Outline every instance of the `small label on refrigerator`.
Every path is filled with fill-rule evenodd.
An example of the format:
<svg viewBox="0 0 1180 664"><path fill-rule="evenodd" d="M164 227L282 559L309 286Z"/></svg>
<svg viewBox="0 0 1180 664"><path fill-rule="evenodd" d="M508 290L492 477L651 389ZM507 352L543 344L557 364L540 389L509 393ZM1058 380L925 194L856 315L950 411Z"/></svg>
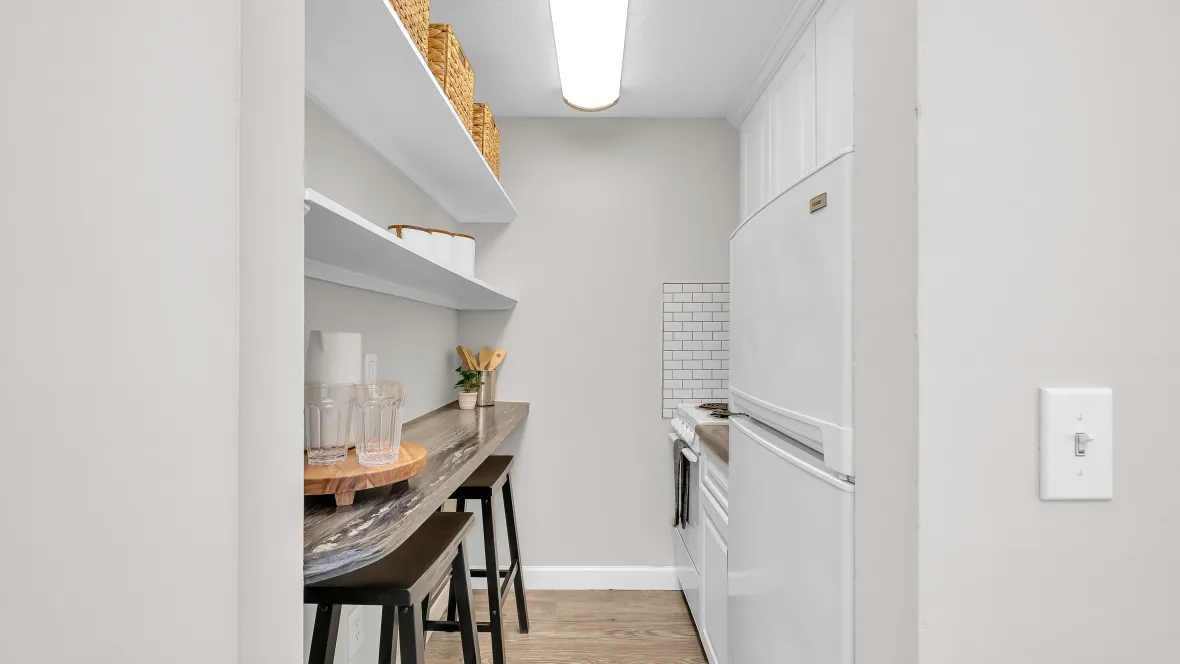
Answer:
<svg viewBox="0 0 1180 664"><path fill-rule="evenodd" d="M827 195L826 192L810 199L809 212L813 213L826 207L827 203Z"/></svg>

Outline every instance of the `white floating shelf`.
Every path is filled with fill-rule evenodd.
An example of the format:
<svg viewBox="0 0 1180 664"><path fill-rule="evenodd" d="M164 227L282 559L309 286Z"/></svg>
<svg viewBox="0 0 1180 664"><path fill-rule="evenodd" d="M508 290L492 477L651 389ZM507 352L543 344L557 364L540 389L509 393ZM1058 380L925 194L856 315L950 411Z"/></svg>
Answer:
<svg viewBox="0 0 1180 664"><path fill-rule="evenodd" d="M516 303L515 299L476 279L466 277L407 248L399 238L313 190L307 189L304 196L309 209L305 216L305 276L317 279L461 310L503 310L512 308Z"/></svg>
<svg viewBox="0 0 1180 664"><path fill-rule="evenodd" d="M417 184L459 222L511 223L518 213L491 170L387 0L306 0L305 92L338 121Z"/></svg>

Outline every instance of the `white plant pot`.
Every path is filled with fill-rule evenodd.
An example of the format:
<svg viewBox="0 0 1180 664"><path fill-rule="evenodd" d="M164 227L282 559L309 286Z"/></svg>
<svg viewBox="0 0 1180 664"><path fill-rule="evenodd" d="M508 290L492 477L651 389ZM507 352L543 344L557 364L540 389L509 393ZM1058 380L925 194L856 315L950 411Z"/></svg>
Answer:
<svg viewBox="0 0 1180 664"><path fill-rule="evenodd" d="M476 392L460 392L458 395L459 407L463 410L473 410L476 404L478 393Z"/></svg>

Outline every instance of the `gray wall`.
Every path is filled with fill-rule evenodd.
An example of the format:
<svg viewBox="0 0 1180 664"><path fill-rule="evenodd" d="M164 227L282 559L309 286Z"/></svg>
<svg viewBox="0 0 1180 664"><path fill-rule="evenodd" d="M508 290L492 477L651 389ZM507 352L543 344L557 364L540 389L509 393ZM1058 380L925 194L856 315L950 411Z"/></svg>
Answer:
<svg viewBox="0 0 1180 664"><path fill-rule="evenodd" d="M240 164L239 339L239 569L238 662L242 664L286 664L300 660L302 621L302 463L299 455L280 455L278 441L301 440L303 279L302 178L303 134L303 12L291 10L287 0L241 0Z"/></svg>
<svg viewBox="0 0 1180 664"><path fill-rule="evenodd" d="M854 55L856 171L854 175L854 387L857 479L855 556L856 578L856 651L858 664L912 664L917 661L918 595L917 525L918 511L917 291L916 40L915 0L888 0L857 3Z"/></svg>
<svg viewBox="0 0 1180 664"><path fill-rule="evenodd" d="M521 301L512 312L461 312L460 337L469 346L491 345L509 350L498 381L500 399L531 401L530 419L520 439L508 446L518 454L514 480L522 542L529 566L664 566L673 564L669 526L671 473L666 421L661 418L661 282L666 281L725 281L728 274L728 236L737 221L738 140L736 130L721 120L564 120L502 119L502 180L521 214L514 223L501 227L470 226L478 241L477 276L515 294Z"/></svg>
<svg viewBox="0 0 1180 664"><path fill-rule="evenodd" d="M1180 594L1180 494L1174 487L1180 452L1173 420L1180 366L1180 263L1175 256L1180 234L1173 194L1180 170L1175 154L1180 145L1180 92L1175 65L1180 59L1180 5L1168 0L959 2L919 4L920 168L920 272L921 656L928 664L1179 661L1175 600ZM1038 387L1104 385L1114 388L1115 491L1110 503L1043 503L1038 500Z"/></svg>
<svg viewBox="0 0 1180 664"><path fill-rule="evenodd" d="M274 603L295 595L299 580L279 573L255 585L239 584L239 401L239 308L240 266L254 259L253 243L239 234L239 205L250 196L267 218L285 204L298 211L298 181L277 185L290 199L237 176L255 130L239 117L239 75L245 59L256 74L270 55L284 53L295 24L279 21L272 40L259 40L239 59L243 4L235 0L197 3L5 3L0 24L0 77L5 87L0 134L5 239L0 244L0 297L7 310L2 348L5 491L3 565L6 575L0 633L5 662L255 662L239 649L239 589L244 604L262 587L278 591ZM297 633L298 622L277 620L260 629L278 657ZM292 495L273 532L286 544L299 500ZM267 90L251 89L244 116L273 101ZM298 171L298 162L283 164L284 147L269 161L280 179ZM269 506L281 481L263 484L254 495ZM289 607L251 604L279 615ZM271 561L282 567L295 556Z"/></svg>

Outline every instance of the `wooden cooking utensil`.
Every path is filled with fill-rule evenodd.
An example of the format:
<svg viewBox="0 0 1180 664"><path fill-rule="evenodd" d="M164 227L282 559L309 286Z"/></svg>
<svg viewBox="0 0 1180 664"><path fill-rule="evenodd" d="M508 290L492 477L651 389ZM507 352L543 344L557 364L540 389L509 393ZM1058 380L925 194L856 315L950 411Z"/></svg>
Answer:
<svg viewBox="0 0 1180 664"><path fill-rule="evenodd" d="M506 349L497 349L493 354L490 362L487 368L489 370L495 370L502 363L506 356Z"/></svg>
<svg viewBox="0 0 1180 664"><path fill-rule="evenodd" d="M479 370L486 370L494 352L488 346L484 346L480 351L478 361L479 359Z"/></svg>
<svg viewBox="0 0 1180 664"><path fill-rule="evenodd" d="M478 363L474 355L470 349L464 346L459 347L460 354L467 366L467 370L478 370Z"/></svg>

